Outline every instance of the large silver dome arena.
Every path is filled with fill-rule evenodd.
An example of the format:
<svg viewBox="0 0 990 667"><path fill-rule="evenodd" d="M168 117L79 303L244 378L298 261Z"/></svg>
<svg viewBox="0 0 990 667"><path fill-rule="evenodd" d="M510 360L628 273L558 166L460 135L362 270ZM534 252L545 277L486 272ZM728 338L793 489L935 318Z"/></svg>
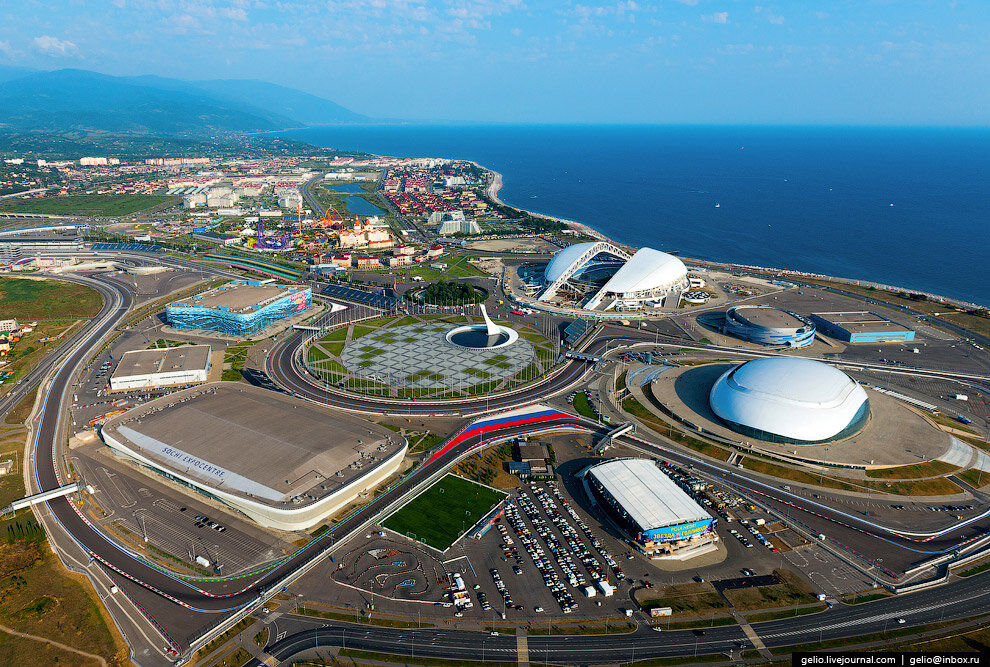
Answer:
<svg viewBox="0 0 990 667"><path fill-rule="evenodd" d="M716 415L732 429L744 435L765 441L801 444L816 444L845 438L859 431L870 417L869 400L863 388L844 373L824 363L803 358L776 357L753 360L732 368L721 376L712 387L709 397L710 406Z"/></svg>

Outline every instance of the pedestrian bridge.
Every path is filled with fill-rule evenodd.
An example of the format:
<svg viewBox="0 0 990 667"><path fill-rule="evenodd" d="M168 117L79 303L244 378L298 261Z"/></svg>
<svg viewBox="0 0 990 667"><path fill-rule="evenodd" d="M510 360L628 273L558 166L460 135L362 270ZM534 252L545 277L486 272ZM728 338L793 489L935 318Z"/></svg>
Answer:
<svg viewBox="0 0 990 667"><path fill-rule="evenodd" d="M13 513L28 506L45 502L60 497L69 495L82 489L83 487L80 483L76 482L65 486L31 495L15 501L2 510L4 515Z"/></svg>

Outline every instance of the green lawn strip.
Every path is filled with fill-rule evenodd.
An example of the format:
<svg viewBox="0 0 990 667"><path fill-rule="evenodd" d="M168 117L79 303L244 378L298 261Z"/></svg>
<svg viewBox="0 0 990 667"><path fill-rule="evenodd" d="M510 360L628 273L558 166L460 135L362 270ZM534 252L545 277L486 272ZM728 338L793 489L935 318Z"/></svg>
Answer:
<svg viewBox="0 0 990 667"><path fill-rule="evenodd" d="M363 325L375 328L382 328L392 324L395 318L394 316L383 316L376 318L362 321L362 325Z"/></svg>
<svg viewBox="0 0 990 667"><path fill-rule="evenodd" d="M342 342L332 342L330 343L325 343L321 345L322 348L331 354L339 356L343 350L346 345Z"/></svg>
<svg viewBox="0 0 990 667"><path fill-rule="evenodd" d="M311 346L308 352L308 361L312 363L330 358L323 350L318 347L314 345L315 346Z"/></svg>
<svg viewBox="0 0 990 667"><path fill-rule="evenodd" d="M734 616L720 615L715 615L708 618L698 619L687 621L672 622L660 626L664 629L672 630L702 628L729 625L735 625L737 622Z"/></svg>
<svg viewBox="0 0 990 667"><path fill-rule="evenodd" d="M217 637L197 651L197 657L200 659L207 656L225 644L233 637L254 623L256 619L252 617L247 617L240 621L227 631Z"/></svg>
<svg viewBox="0 0 990 667"><path fill-rule="evenodd" d="M83 194L29 199L10 199L0 202L0 211L23 213L112 216L127 215L178 201L178 197L137 194L132 195L100 194L87 195Z"/></svg>
<svg viewBox="0 0 990 667"><path fill-rule="evenodd" d="M976 435L979 435L976 431L969 427L968 427L957 420L942 414L933 414L925 413L925 417L934 421L939 424L947 427Z"/></svg>
<svg viewBox="0 0 990 667"><path fill-rule="evenodd" d="M23 482L23 477L15 472L19 469L16 465L10 474L0 476L0 506L5 507L12 502L25 496L25 490ZM21 461L21 453L23 449L23 443L16 443L20 445L20 450L6 451L0 454L0 462L10 459L17 463ZM2 522L0 528L3 532L0 539L7 537L6 533L7 531L6 525L12 525L6 522ZM10 536L17 538L14 534Z"/></svg>
<svg viewBox="0 0 990 667"><path fill-rule="evenodd" d="M956 573L961 577L967 577L976 575L988 570L990 570L990 560L989 560L969 569Z"/></svg>
<svg viewBox="0 0 990 667"><path fill-rule="evenodd" d="M622 409L669 439L674 441L709 457L724 461L730 457L731 452L725 448L705 442L686 434L667 423L657 417L645 407L635 397L629 397L622 402Z"/></svg>
<svg viewBox="0 0 990 667"><path fill-rule="evenodd" d="M461 370L465 373L469 375L483 379L489 378L492 374L486 371L471 367Z"/></svg>
<svg viewBox="0 0 990 667"><path fill-rule="evenodd" d="M627 371L623 371L616 380L615 387L615 391L619 392L623 391L626 387L626 381Z"/></svg>
<svg viewBox="0 0 990 667"><path fill-rule="evenodd" d="M607 625L585 625L581 624L573 626L561 625L553 625L548 628L544 626L535 625L527 629L527 636L566 636L628 634L635 632L639 627L634 623L618 621Z"/></svg>
<svg viewBox="0 0 990 667"><path fill-rule="evenodd" d="M340 374L345 374L348 372L344 366L339 362L331 358L327 358L314 364L315 368L319 370L330 371Z"/></svg>
<svg viewBox="0 0 990 667"><path fill-rule="evenodd" d="M972 653L977 650L981 650L985 653L987 647L990 643L990 627L984 626L968 632L961 632L955 631L945 636L898 643L892 646L884 646L883 651L922 651L929 654L943 654L953 652Z"/></svg>
<svg viewBox="0 0 990 667"><path fill-rule="evenodd" d="M441 551L446 550L461 533L472 526L498 502L505 498L504 494L456 476L448 474L388 518L383 525L393 531L410 536Z"/></svg>
<svg viewBox="0 0 990 667"><path fill-rule="evenodd" d="M598 416L592 408L588 399L587 392L581 391L576 394L573 401L573 405L578 414L592 420L597 420Z"/></svg>
<svg viewBox="0 0 990 667"><path fill-rule="evenodd" d="M178 341L159 338L146 349L154 349L171 348L188 345L195 345L195 343L184 341Z"/></svg>
<svg viewBox="0 0 990 667"><path fill-rule="evenodd" d="M291 613L293 614L371 625L384 627L403 628L416 628L420 627L419 623L415 621L403 621L373 617L368 617L363 614L357 618L352 614L337 612L328 612L307 607L300 607ZM433 627L433 625L428 623L423 623L421 627Z"/></svg>
<svg viewBox="0 0 990 667"><path fill-rule="evenodd" d="M977 468L971 468L963 472L954 475L974 488L979 488L990 483L990 473L983 474L985 472Z"/></svg>
<svg viewBox="0 0 990 667"><path fill-rule="evenodd" d="M468 395L473 396L490 394L496 391L498 387L499 381L487 382L472 386L467 389Z"/></svg>
<svg viewBox="0 0 990 667"><path fill-rule="evenodd" d="M351 341L355 340L371 333L377 330L377 329L370 327L360 326L354 325L352 332Z"/></svg>
<svg viewBox="0 0 990 667"><path fill-rule="evenodd" d="M519 336L530 342L538 344L545 343L547 342L547 338L539 334L535 333L531 333L524 331L520 331Z"/></svg>
<svg viewBox="0 0 990 667"><path fill-rule="evenodd" d="M866 476L871 478L894 479L913 479L942 476L958 471L961 467L939 460L932 460L926 462L889 468L866 470Z"/></svg>
<svg viewBox="0 0 990 667"><path fill-rule="evenodd" d="M230 382L236 382L241 380L243 376L242 370L232 369L224 369L221 374L221 381Z"/></svg>
<svg viewBox="0 0 990 667"><path fill-rule="evenodd" d="M321 342L336 341L343 341L346 339L348 328L345 326L331 331L319 339Z"/></svg>
<svg viewBox="0 0 990 667"><path fill-rule="evenodd" d="M893 596L891 593L871 593L869 594L860 595L854 598L843 600L847 604L861 604Z"/></svg>
<svg viewBox="0 0 990 667"><path fill-rule="evenodd" d="M787 655L798 652L821 651L847 646L863 644L882 644L880 650L894 650L891 640L896 638L919 634L923 632L935 630L953 625L956 622L943 622L920 626L888 628L887 632L883 633L879 632L856 636L788 646L773 647L769 649L772 655Z"/></svg>
<svg viewBox="0 0 990 667"><path fill-rule="evenodd" d="M39 386L33 390L28 392L7 414L4 419L4 423L13 425L22 424L26 421L36 401Z"/></svg>
<svg viewBox="0 0 990 667"><path fill-rule="evenodd" d="M775 477L805 484L829 488L835 488L850 491L861 491L865 488L850 483L838 481L830 477L811 473L770 462L756 457L748 456L742 462L745 469Z"/></svg>
<svg viewBox="0 0 990 667"><path fill-rule="evenodd" d="M484 665L490 667L517 667L517 661L507 662L488 660L484 661L450 660L431 658L400 656L384 653L352 649L340 649L338 656L348 658L352 661L365 660L373 661L378 663L433 666L438 667L457 667L461 665L473 666L478 665Z"/></svg>
<svg viewBox="0 0 990 667"><path fill-rule="evenodd" d="M50 279L35 279L0 277L0 311L4 318L13 318L24 321L40 319L88 319L94 317L100 310L103 304L102 296L93 288L80 284Z"/></svg>
<svg viewBox="0 0 990 667"><path fill-rule="evenodd" d="M746 620L750 624L809 614L816 613L823 611L828 607L824 604L807 607L798 607L792 610L781 610L759 613L746 616Z"/></svg>
<svg viewBox="0 0 990 667"><path fill-rule="evenodd" d="M659 658L640 660L634 662L620 663L621 667L665 667L671 665L700 664L726 661L726 654L706 654L694 656Z"/></svg>
<svg viewBox="0 0 990 667"><path fill-rule="evenodd" d="M410 437L409 451L410 453L430 450L438 446L445 439L441 436L433 433L425 433L418 436L414 439Z"/></svg>
<svg viewBox="0 0 990 667"><path fill-rule="evenodd" d="M410 315L404 317L392 323L392 327L395 328L403 326L411 325L419 323L420 321L418 318Z"/></svg>
<svg viewBox="0 0 990 667"><path fill-rule="evenodd" d="M903 496L924 496L953 495L961 492L961 488L950 480L942 477L912 481L867 481L863 485L875 491Z"/></svg>

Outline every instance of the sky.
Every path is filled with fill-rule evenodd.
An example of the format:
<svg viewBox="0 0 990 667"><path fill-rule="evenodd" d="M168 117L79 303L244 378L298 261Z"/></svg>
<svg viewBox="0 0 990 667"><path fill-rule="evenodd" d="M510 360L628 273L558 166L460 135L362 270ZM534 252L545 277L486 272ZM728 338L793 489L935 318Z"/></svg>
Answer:
<svg viewBox="0 0 990 667"><path fill-rule="evenodd" d="M81 0L5 0L0 3L0 64L47 70L72 67L116 75L152 74L185 79L250 78L270 81L316 94L371 117L520 123L643 123L946 125L986 126L990 117L990 0L793 0L786 2L735 0L627 0L605 3L530 0Z"/></svg>

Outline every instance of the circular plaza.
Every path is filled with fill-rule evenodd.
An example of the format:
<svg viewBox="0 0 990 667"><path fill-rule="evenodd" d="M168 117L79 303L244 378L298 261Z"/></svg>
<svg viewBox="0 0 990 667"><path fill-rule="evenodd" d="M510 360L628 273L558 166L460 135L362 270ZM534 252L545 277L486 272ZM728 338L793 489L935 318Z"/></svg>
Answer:
<svg viewBox="0 0 990 667"><path fill-rule="evenodd" d="M309 373L329 385L348 390L392 397L454 398L509 390L542 376L554 364L555 354L551 342L538 332L524 326L500 326L493 345L469 346L458 344L457 333L484 333L484 319L465 315L447 315L423 314L379 318L375 320L343 325L315 339L309 344L305 358Z"/></svg>

